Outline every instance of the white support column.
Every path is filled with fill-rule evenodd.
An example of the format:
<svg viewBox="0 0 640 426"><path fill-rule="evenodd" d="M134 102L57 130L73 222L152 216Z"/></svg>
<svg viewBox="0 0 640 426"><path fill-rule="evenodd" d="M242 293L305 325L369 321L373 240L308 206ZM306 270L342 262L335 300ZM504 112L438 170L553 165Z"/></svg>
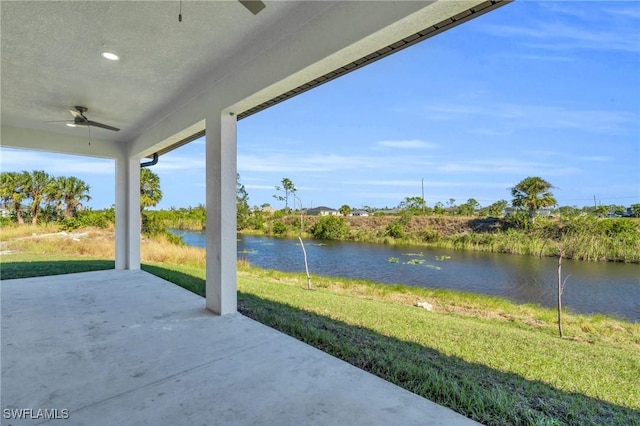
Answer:
<svg viewBox="0 0 640 426"><path fill-rule="evenodd" d="M116 218L115 225L115 269L140 269L140 159L129 159L125 157L118 157L116 161L116 195L115 214Z"/></svg>
<svg viewBox="0 0 640 426"><path fill-rule="evenodd" d="M237 312L237 291L236 278L237 256L236 199L236 156L237 150L236 117L228 113L221 114L217 112L208 117L206 121L206 308L221 315Z"/></svg>

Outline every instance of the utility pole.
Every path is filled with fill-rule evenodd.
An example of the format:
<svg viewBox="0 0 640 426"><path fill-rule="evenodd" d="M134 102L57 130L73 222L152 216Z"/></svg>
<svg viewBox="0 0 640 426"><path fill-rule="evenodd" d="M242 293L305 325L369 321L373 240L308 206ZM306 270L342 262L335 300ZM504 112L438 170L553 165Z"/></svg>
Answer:
<svg viewBox="0 0 640 426"><path fill-rule="evenodd" d="M426 214L425 213L425 206L424 189L424 180L423 177L421 181L422 187L422 215Z"/></svg>

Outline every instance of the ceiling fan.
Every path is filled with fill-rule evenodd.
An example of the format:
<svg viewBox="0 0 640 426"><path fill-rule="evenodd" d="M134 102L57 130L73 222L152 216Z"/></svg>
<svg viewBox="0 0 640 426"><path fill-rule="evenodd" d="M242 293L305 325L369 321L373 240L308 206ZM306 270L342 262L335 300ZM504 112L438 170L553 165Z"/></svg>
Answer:
<svg viewBox="0 0 640 426"><path fill-rule="evenodd" d="M242 5L255 15L265 8L265 6L264 2L257 0L238 0Z"/></svg>
<svg viewBox="0 0 640 426"><path fill-rule="evenodd" d="M256 15L266 7L265 2L258 0L238 0L242 5L254 15ZM180 0L180 4L178 17L178 21L182 23L182 0Z"/></svg>
<svg viewBox="0 0 640 426"><path fill-rule="evenodd" d="M62 122L66 123L70 127L96 127L108 130L115 131L119 131L120 129L106 124L97 122L90 120L83 114L89 110L85 107L81 106L74 106L75 110L69 110L73 117L73 120L51 121L47 121L50 123Z"/></svg>

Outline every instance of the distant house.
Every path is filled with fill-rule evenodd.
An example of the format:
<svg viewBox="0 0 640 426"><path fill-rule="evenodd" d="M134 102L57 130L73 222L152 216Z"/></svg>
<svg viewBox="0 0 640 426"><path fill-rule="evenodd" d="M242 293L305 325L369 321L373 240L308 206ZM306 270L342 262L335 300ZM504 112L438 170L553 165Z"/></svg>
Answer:
<svg viewBox="0 0 640 426"><path fill-rule="evenodd" d="M537 215L540 216L544 217L548 217L552 216L552 212L551 209L545 208L543 208L538 210Z"/></svg>
<svg viewBox="0 0 640 426"><path fill-rule="evenodd" d="M521 211L527 211L526 209L520 208L510 207L506 207L503 211L503 215L507 217L514 215L516 212ZM551 210L547 208L542 208L537 211L537 216L547 217L551 216Z"/></svg>
<svg viewBox="0 0 640 426"><path fill-rule="evenodd" d="M508 217L514 215L518 210L517 208L511 207L505 207L503 211L503 216L504 216Z"/></svg>
<svg viewBox="0 0 640 426"><path fill-rule="evenodd" d="M339 211L328 207L322 206L314 208L309 209L305 212L309 215L318 216L336 216L340 215Z"/></svg>
<svg viewBox="0 0 640 426"><path fill-rule="evenodd" d="M365 217L369 216L368 212L364 210L356 210L351 212L350 216Z"/></svg>

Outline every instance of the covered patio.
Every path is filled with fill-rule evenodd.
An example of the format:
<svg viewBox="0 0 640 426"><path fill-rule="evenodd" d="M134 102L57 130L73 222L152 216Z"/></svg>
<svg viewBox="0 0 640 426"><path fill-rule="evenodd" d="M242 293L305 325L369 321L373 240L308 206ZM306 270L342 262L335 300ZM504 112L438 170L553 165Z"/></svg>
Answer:
<svg viewBox="0 0 640 426"><path fill-rule="evenodd" d="M437 406L237 314L236 177L236 121L507 4L507 0L436 0L399 2L350 2L334 1L248 2L226 1L145 2L80 1L44 2L1 1L1 144L8 147L115 159L115 271L9 281L2 283L2 409L55 408L70 410L72 424L214 424L218 423L311 424L385 423L458 424L464 420ZM140 270L140 163L206 134L206 301ZM107 51L120 57L114 62L100 56ZM25 168L46 168L46 164L25 164Z"/></svg>
<svg viewBox="0 0 640 426"><path fill-rule="evenodd" d="M477 423L239 314L217 316L204 308L201 297L140 270L113 270L2 281L2 394L3 424L50 424L99 425L129 424L152 425L253 424L286 425L352 425L393 424L464 425ZM48 420L39 410L48 410L47 416L58 416Z"/></svg>

